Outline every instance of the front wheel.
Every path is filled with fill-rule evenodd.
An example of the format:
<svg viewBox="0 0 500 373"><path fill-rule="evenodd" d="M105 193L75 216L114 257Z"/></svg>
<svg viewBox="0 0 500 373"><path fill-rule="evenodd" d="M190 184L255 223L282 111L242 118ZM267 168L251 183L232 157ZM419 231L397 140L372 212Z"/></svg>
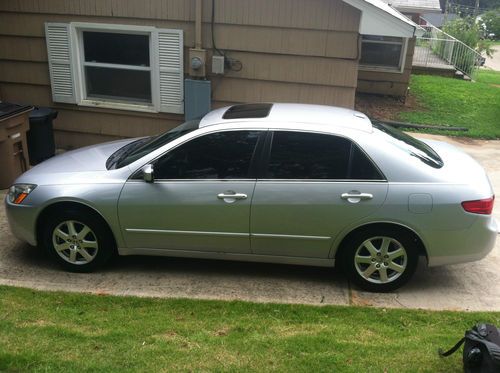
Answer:
<svg viewBox="0 0 500 373"><path fill-rule="evenodd" d="M114 245L106 226L100 217L78 211L65 211L51 217L50 222L46 223L43 229L43 245L53 259L66 269L73 272L91 272L108 261L114 252Z"/></svg>
<svg viewBox="0 0 500 373"><path fill-rule="evenodd" d="M350 280L361 288L365 290L376 292L385 292L397 289L409 280L415 271L418 263L418 248L415 241L406 233L396 230L387 230L379 231L370 229L358 234L347 243L343 257L343 266Z"/></svg>

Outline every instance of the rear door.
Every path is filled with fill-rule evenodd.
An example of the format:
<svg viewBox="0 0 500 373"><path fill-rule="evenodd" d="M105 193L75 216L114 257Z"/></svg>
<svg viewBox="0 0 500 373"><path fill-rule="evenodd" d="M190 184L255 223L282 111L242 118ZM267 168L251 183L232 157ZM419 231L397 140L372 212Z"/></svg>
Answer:
<svg viewBox="0 0 500 373"><path fill-rule="evenodd" d="M150 183L140 180L128 180L121 193L118 209L124 238L129 248L143 248L238 253L250 253L249 222L250 207L256 180L252 166L259 150L262 136L265 132L257 131L237 130L212 133L195 138L170 151L153 162L155 181Z"/></svg>
<svg viewBox="0 0 500 373"><path fill-rule="evenodd" d="M388 186L382 174L361 149L347 138L326 134L291 131L275 131L269 133L262 174L256 184L251 211L251 247L254 254L298 257L327 258L334 239L345 227L370 214L382 205L386 197Z"/></svg>

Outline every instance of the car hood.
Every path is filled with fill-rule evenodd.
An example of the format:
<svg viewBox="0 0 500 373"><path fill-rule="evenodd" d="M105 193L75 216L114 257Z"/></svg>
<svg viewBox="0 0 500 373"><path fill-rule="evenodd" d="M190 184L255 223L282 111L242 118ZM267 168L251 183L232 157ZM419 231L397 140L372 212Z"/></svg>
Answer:
<svg viewBox="0 0 500 373"><path fill-rule="evenodd" d="M125 145L137 140L133 139L119 140L85 147L70 151L65 152L49 159L32 168L19 177L15 182L33 182L32 180L56 174L54 177L59 178L63 174L86 173L106 171L106 162L110 155Z"/></svg>

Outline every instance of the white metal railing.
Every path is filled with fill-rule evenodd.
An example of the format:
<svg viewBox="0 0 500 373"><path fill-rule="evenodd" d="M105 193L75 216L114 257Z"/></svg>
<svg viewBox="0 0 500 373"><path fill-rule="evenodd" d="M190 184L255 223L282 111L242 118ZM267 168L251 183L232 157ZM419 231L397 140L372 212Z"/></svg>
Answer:
<svg viewBox="0 0 500 373"><path fill-rule="evenodd" d="M477 52L459 40L432 25L428 23L421 26L426 30L422 37L416 37L416 46L414 58L414 62L421 66L428 66L451 65L456 69L473 78L476 72L481 64L482 56Z"/></svg>

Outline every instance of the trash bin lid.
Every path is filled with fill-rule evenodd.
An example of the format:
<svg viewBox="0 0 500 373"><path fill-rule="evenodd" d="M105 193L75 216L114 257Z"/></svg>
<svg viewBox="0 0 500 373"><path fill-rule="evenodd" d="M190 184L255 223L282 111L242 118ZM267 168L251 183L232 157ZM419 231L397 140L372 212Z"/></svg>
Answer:
<svg viewBox="0 0 500 373"><path fill-rule="evenodd" d="M34 119L35 120L42 120L48 117L54 117L54 119L57 115L57 111L53 110L52 108L44 107L36 107L31 111L29 116L30 120Z"/></svg>
<svg viewBox="0 0 500 373"><path fill-rule="evenodd" d="M6 102L0 102L0 119L2 119L11 115L25 111L29 109L33 107L29 105L23 105L14 103Z"/></svg>

